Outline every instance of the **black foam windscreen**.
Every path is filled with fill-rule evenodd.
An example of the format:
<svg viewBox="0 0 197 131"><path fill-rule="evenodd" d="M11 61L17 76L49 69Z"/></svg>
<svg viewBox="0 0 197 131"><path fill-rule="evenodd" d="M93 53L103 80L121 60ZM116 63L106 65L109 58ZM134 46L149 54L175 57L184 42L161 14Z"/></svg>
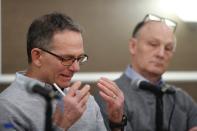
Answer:
<svg viewBox="0 0 197 131"><path fill-rule="evenodd" d="M27 89L30 93L36 93L44 97L45 98L50 99L54 99L55 98L59 99L59 97L52 89L44 87L41 85L37 83L31 82L33 83L29 83Z"/></svg>
<svg viewBox="0 0 197 131"><path fill-rule="evenodd" d="M161 85L165 87L163 87L156 85L150 83L146 81L141 81L138 83L138 87L141 89L149 91L154 93L155 94L161 94L165 93L170 94L174 94L175 92L176 91L164 85Z"/></svg>

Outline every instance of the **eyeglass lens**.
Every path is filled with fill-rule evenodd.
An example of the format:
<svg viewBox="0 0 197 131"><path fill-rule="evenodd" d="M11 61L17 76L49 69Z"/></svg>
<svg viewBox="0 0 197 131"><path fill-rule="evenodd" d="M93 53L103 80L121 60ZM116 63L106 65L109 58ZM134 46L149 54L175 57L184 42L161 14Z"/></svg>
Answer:
<svg viewBox="0 0 197 131"><path fill-rule="evenodd" d="M77 63L78 61L80 65L81 64L85 63L88 59L87 55L82 55L84 56L81 56L77 58L71 57L73 58L62 59L62 64L66 66L70 66L71 65L77 60Z"/></svg>
<svg viewBox="0 0 197 131"><path fill-rule="evenodd" d="M176 28L177 23L176 25L176 22L167 18L160 17L155 15L149 14L145 16L144 21L152 21L150 20L155 21L161 21L165 22L165 24L173 29L174 32Z"/></svg>

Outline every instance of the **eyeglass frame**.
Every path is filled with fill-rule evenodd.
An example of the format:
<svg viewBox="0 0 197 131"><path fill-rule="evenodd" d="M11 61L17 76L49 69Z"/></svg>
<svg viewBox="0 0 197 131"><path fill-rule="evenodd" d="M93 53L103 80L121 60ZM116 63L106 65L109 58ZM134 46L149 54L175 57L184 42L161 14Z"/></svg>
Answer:
<svg viewBox="0 0 197 131"><path fill-rule="evenodd" d="M143 22L145 23L149 21L154 21L163 22L168 26L172 28L173 32L175 32L178 24L177 23L177 22L171 19L163 17L153 14L148 14L144 17ZM174 23L175 26L171 26L166 23L166 20L171 21L169 22ZM159 20L155 20L151 19L150 18L151 15L155 17L159 18ZM148 20L148 18L149 18L149 19Z"/></svg>
<svg viewBox="0 0 197 131"><path fill-rule="evenodd" d="M38 48L41 50L56 57L57 58L61 61L62 65L67 66L71 66L77 59L77 62L81 65L86 62L88 61L88 55L87 54L83 54L78 57L68 56L66 57L60 56L52 52L42 48ZM67 65L66 65L62 62L65 61L71 60L72 58L72 63ZM83 55L84 60L86 57L86 61L85 61L81 63L80 63L79 59L80 61L80 57L81 59Z"/></svg>

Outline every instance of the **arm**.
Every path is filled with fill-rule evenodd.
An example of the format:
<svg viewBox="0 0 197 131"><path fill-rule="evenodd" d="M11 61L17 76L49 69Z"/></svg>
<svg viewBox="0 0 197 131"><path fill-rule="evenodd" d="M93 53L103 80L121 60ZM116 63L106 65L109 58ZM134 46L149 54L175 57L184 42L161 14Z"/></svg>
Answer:
<svg viewBox="0 0 197 131"><path fill-rule="evenodd" d="M185 109L184 112L187 116L186 117L187 130L190 131L197 131L197 104L190 95L186 92L182 90L178 89L176 93L177 103L175 104L178 104L183 110L183 108Z"/></svg>
<svg viewBox="0 0 197 131"><path fill-rule="evenodd" d="M194 127L188 130L191 131L197 131L197 126Z"/></svg>
<svg viewBox="0 0 197 131"><path fill-rule="evenodd" d="M190 106L189 111L188 115L190 115L188 117L190 118L188 120L190 129L188 130L191 131L197 131L197 105L194 100L190 97L190 101L191 99L190 103L191 101L189 108Z"/></svg>
<svg viewBox="0 0 197 131"><path fill-rule="evenodd" d="M17 110L18 110L16 107L6 100L2 99L0 99L0 131L15 131L19 130L24 131L25 129L25 128L22 123L24 122L20 121L18 120L22 120L21 117L23 116L19 115L16 114L18 114Z"/></svg>
<svg viewBox="0 0 197 131"><path fill-rule="evenodd" d="M189 131L197 131L197 103L193 100L191 96L190 96L186 93L185 97L186 101L185 105L187 109L188 113L187 111L188 119L188 123Z"/></svg>

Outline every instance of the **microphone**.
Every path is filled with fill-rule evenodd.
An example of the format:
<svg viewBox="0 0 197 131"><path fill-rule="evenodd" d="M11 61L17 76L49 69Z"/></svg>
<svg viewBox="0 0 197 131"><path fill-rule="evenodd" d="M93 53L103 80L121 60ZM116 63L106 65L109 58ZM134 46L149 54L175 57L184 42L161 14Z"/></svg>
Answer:
<svg viewBox="0 0 197 131"><path fill-rule="evenodd" d="M176 92L176 90L172 88L171 87L171 86L167 84L163 84L162 87L164 87L160 90L162 90L162 92L169 94L175 94Z"/></svg>
<svg viewBox="0 0 197 131"><path fill-rule="evenodd" d="M169 85L165 84L161 85L163 86L161 87L157 85L154 85L146 81L139 81L138 83L138 87L141 89L150 91L156 94L161 94L165 93L170 94L175 94L175 90L171 88L170 87Z"/></svg>
<svg viewBox="0 0 197 131"><path fill-rule="evenodd" d="M46 99L58 99L61 97L55 93L52 89L44 87L41 85L37 83L33 82L32 82L28 84L28 86L27 90L31 93L36 93L40 95Z"/></svg>

